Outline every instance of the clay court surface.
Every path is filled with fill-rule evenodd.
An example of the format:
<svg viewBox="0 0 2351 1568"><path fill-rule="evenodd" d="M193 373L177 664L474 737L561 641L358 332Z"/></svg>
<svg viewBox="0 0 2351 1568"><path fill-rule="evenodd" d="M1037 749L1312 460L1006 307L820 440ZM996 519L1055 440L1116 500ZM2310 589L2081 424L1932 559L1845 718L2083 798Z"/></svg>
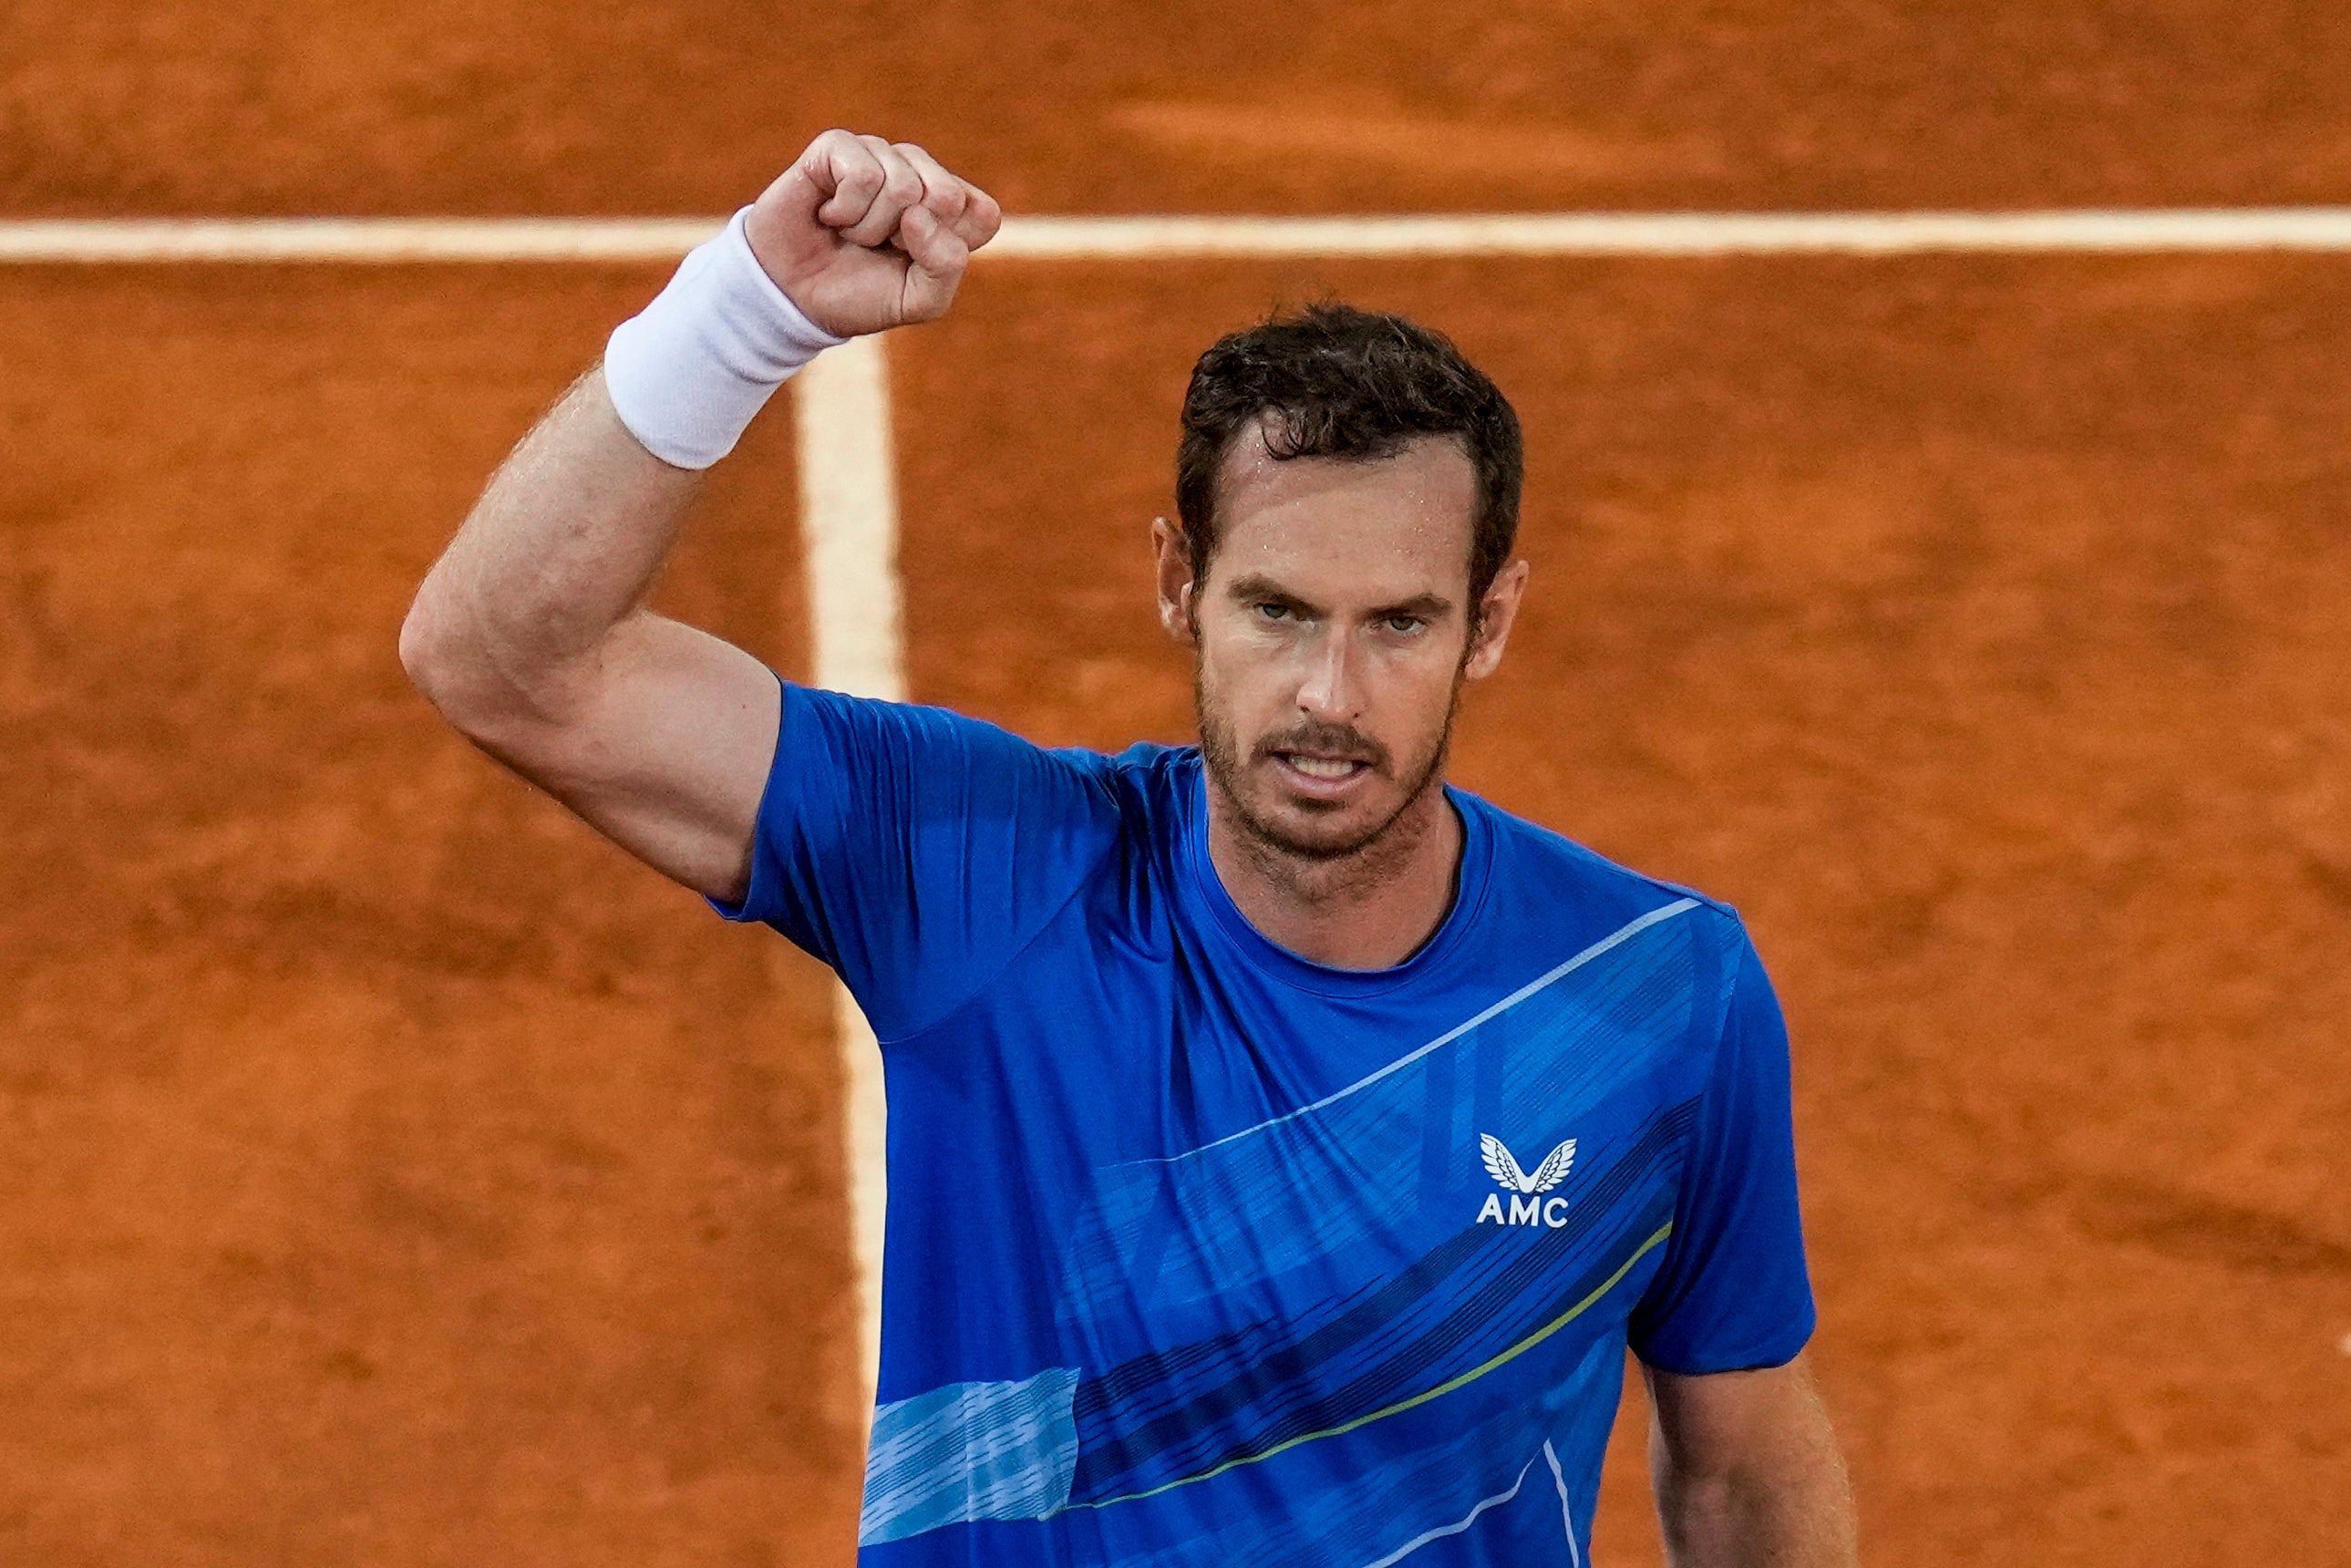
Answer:
<svg viewBox="0 0 2351 1568"><path fill-rule="evenodd" d="M1337 294L1441 326L1498 378L1528 424L1533 594L1509 660L1465 716L1457 779L1614 857L1737 903L1775 973L1794 1033L1799 1141L1823 1329L1813 1353L1852 1458L1869 1559L1880 1564L2351 1563L2351 256L982 263L950 320L891 340L909 687L1055 744L1188 737L1188 671L1149 617L1143 530L1167 506L1176 399L1198 349L1275 303ZM802 1564L848 1561L859 1470L856 1312L829 977L775 936L726 926L468 750L406 689L393 649L407 596L495 464L665 267L0 268L0 1563L85 1565ZM2350 26L2334 7L1926 5L1331 9L1271 39L1246 7L763 13L714 2L621 12L22 6L0 66L0 199L9 214L708 213L735 205L831 120L920 138L1024 212L1343 211L2252 204L2351 195ZM778 409L717 474L664 604L804 676L810 660L789 421ZM1613 1461L1595 1556L1605 1568L1656 1562L1635 1406Z"/></svg>

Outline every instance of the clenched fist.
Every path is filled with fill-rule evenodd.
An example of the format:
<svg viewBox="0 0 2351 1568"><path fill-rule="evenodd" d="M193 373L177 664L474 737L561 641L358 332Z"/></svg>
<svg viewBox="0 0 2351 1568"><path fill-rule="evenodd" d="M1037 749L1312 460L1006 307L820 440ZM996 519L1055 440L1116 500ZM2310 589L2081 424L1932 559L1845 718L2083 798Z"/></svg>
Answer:
<svg viewBox="0 0 2351 1568"><path fill-rule="evenodd" d="M936 319L948 309L971 252L988 243L1001 225L1001 212L994 198L948 172L919 146L834 130L820 134L793 165L756 200L745 225L753 254L789 298L817 326L842 338Z"/></svg>

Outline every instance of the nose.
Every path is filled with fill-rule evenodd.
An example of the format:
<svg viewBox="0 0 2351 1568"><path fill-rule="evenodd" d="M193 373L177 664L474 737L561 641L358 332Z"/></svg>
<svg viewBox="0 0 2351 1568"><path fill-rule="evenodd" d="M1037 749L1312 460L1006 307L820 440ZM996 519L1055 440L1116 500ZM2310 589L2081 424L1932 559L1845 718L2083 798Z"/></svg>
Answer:
<svg viewBox="0 0 2351 1568"><path fill-rule="evenodd" d="M1349 638L1331 628L1312 643L1307 653L1308 664L1297 693L1297 703L1302 716L1322 723L1348 724L1359 716L1363 706L1360 674Z"/></svg>

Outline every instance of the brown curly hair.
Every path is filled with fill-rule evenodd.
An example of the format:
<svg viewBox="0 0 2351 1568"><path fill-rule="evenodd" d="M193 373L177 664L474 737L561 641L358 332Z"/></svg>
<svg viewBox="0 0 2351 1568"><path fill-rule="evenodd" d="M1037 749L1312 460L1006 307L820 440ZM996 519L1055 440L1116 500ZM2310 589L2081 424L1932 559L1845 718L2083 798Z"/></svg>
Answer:
<svg viewBox="0 0 2351 1568"><path fill-rule="evenodd" d="M1217 541L1217 479L1226 452L1243 431L1261 423L1268 451L1276 460L1312 457L1370 461L1390 456L1417 437L1453 436L1461 439L1476 476L1477 491L1469 567L1470 604L1475 607L1510 557L1516 533L1523 475L1523 442L1515 412L1496 385L1441 334L1402 317L1326 302L1228 334L1204 351L1195 366L1183 405L1176 460L1176 498L1186 551L1196 580L1204 576Z"/></svg>

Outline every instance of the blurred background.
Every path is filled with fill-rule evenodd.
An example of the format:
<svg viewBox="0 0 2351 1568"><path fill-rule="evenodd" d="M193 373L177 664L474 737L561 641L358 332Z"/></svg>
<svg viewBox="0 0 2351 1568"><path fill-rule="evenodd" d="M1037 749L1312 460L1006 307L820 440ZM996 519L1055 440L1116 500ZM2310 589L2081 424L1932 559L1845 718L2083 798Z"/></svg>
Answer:
<svg viewBox="0 0 2351 1568"><path fill-rule="evenodd" d="M910 690L1058 744L1188 738L1188 671L1151 622L1144 529L1167 505L1177 396L1197 350L1275 304L1333 293L1437 325L1497 377L1529 426L1532 595L1509 663L1467 713L1456 777L1503 805L1744 911L1790 1012L1824 1385L1851 1456L1871 1560L1899 1564L2351 1564L2351 257L2248 254L1228 262L982 261L949 320L891 339ZM0 1562L37 1564L758 1565L848 1561L860 1471L858 1338L830 979L776 936L726 926L465 747L405 687L394 643L410 592L499 457L668 273L662 265L0 267ZM2297 0L1891 0L1326 5L514 5L13 0L0 19L0 217L720 214L745 201L831 123L920 141L1021 214L1707 211L2298 205L2351 201L2351 11ZM789 421L772 414L716 477L661 602L804 677L809 625ZM1613 1457L1596 1557L1609 1568L1656 1563L1635 1396Z"/></svg>

